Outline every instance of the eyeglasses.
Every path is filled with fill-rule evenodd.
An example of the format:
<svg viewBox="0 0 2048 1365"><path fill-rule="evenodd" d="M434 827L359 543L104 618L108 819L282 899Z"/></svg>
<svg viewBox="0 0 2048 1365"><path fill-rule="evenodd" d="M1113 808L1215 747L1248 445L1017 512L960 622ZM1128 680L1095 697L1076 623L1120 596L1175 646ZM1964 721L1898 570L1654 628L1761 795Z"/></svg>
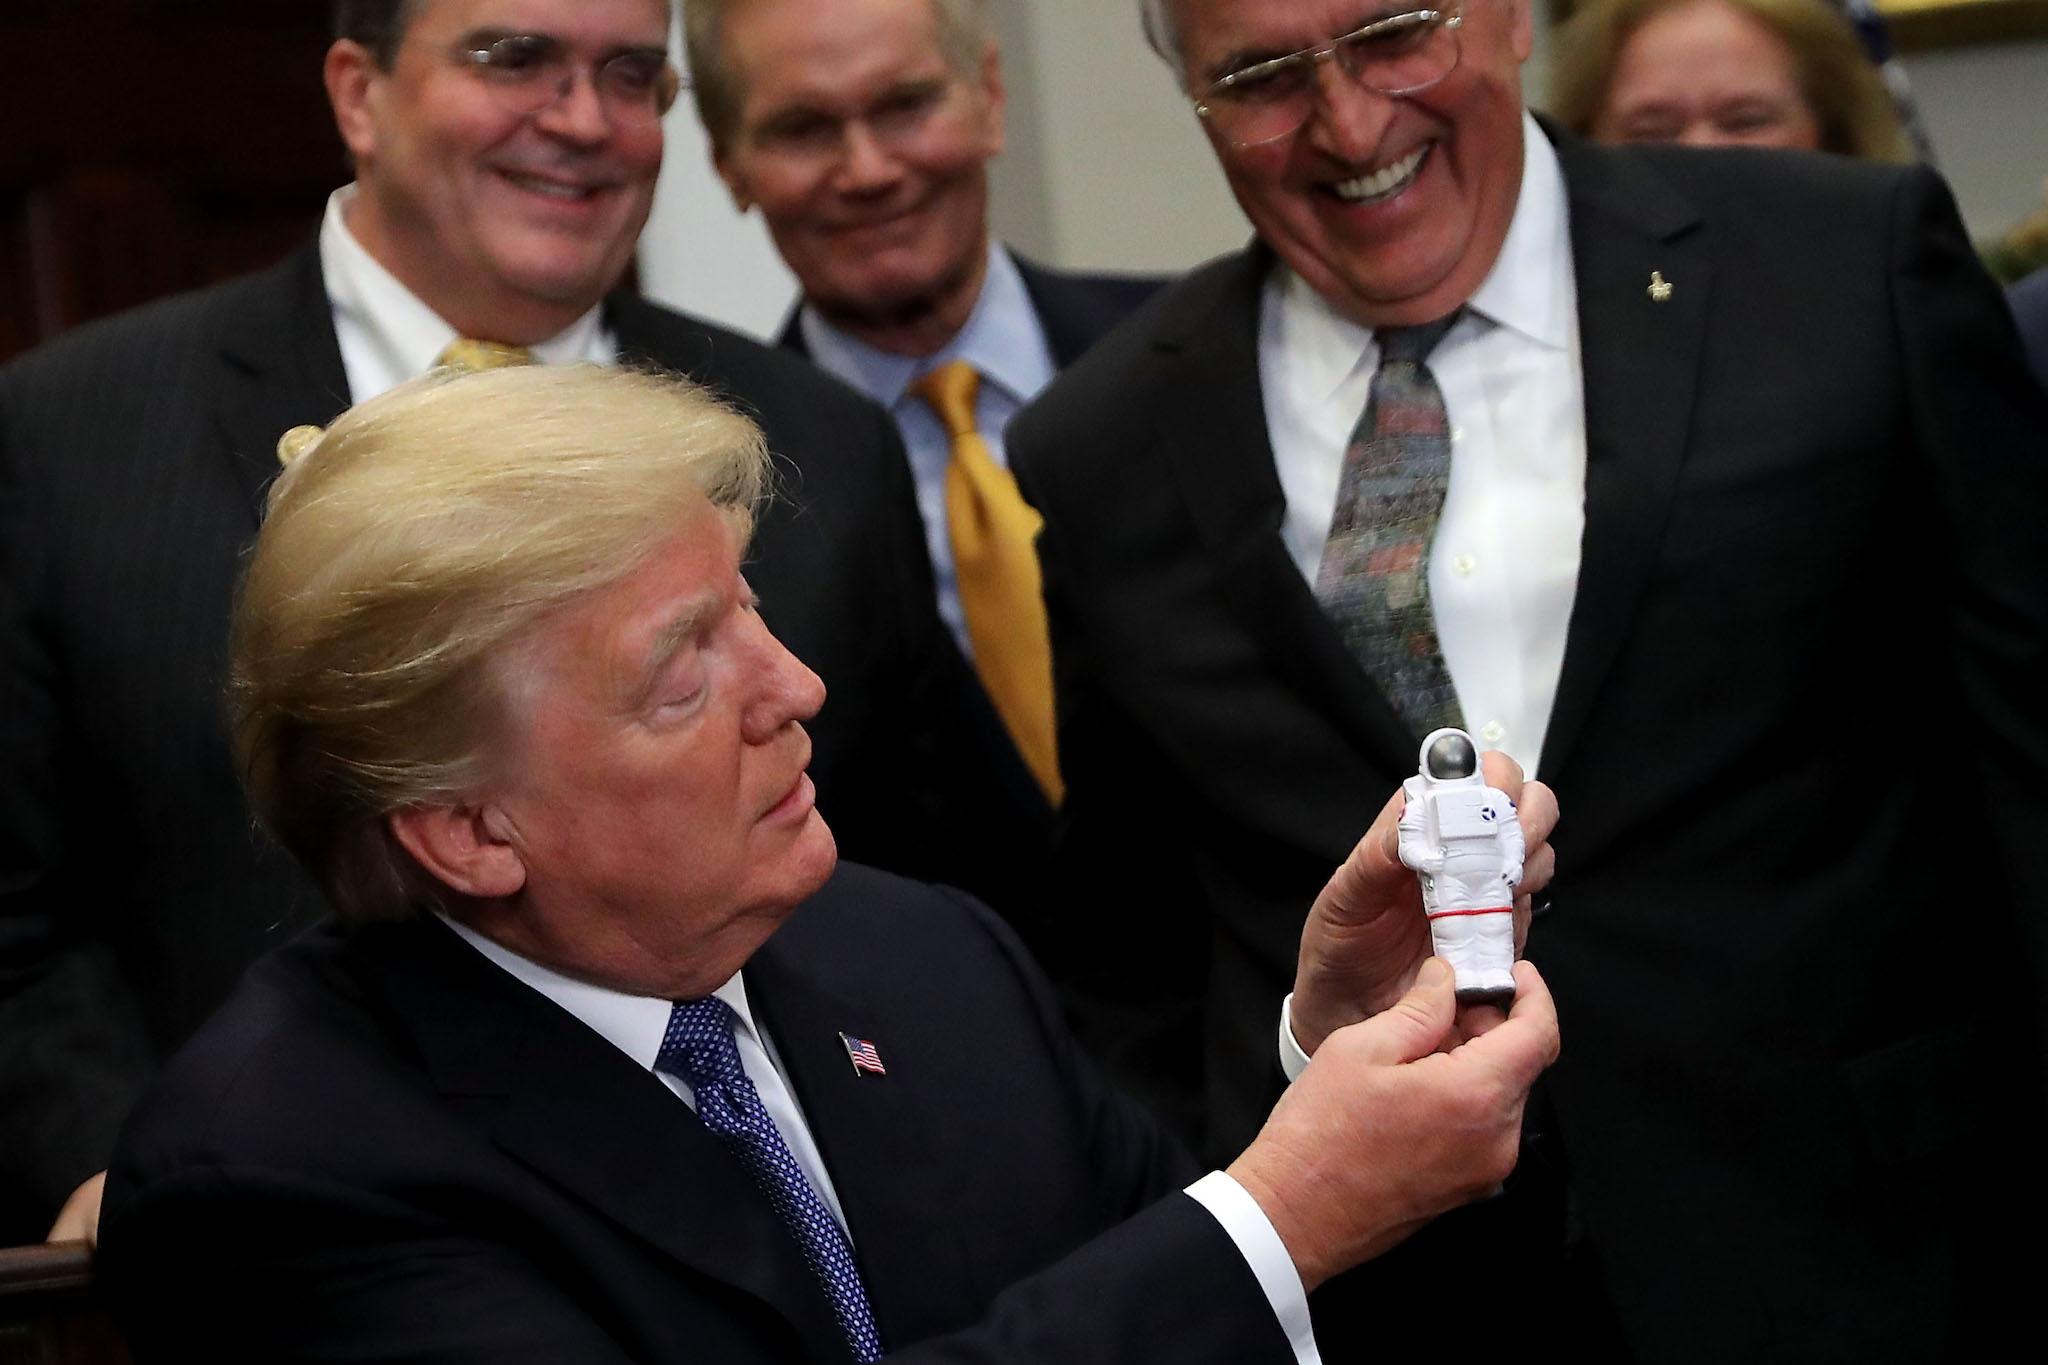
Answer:
<svg viewBox="0 0 2048 1365"><path fill-rule="evenodd" d="M838 165L851 154L852 134L857 126L874 145L892 155L902 156L968 106L957 97L967 88L956 76L906 82L885 92L860 112L847 116L800 104L773 111L743 134L757 151L791 165L819 169Z"/></svg>
<svg viewBox="0 0 2048 1365"><path fill-rule="evenodd" d="M1250 147L1284 138L1309 122L1318 88L1317 64L1334 58L1346 75L1367 89L1388 97L1414 95L1439 83L1457 67L1461 53L1457 31L1463 19L1457 11L1423 9L1384 17L1322 45L1250 65L1218 79L1194 102L1195 111L1236 147Z"/></svg>
<svg viewBox="0 0 2048 1365"><path fill-rule="evenodd" d="M526 115L537 113L566 98L574 85L579 62L560 40L544 34L512 34L481 42L466 43L457 49L457 61L473 72L506 111ZM592 67L592 84L608 117L618 123L642 125L656 123L674 103L680 83L676 72L660 49L634 49L620 52Z"/></svg>

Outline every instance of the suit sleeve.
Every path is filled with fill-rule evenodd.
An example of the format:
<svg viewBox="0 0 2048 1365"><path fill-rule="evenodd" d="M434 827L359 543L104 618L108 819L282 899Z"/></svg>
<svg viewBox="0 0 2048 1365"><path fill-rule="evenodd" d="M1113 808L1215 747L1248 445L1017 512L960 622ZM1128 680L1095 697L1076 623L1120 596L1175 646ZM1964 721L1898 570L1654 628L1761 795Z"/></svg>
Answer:
<svg viewBox="0 0 2048 1365"><path fill-rule="evenodd" d="M53 610L47 522L5 373L0 373L0 1230L12 1237L40 1237L66 1195L104 1165L119 1124L154 1068L153 1053L138 1004L111 950L85 932L80 909L59 897L54 871L66 855L63 784L80 778L67 764L68 739L81 719L70 714Z"/></svg>
<svg viewBox="0 0 2048 1365"><path fill-rule="evenodd" d="M500 1246L453 1230L386 1196L271 1173L200 1168L155 1184L130 1203L110 1194L109 1214L119 1207L120 1235L103 1245L100 1270L135 1360L299 1361L330 1360L420 1362L426 1365L550 1365L554 1362L622 1363L635 1358L564 1285L552 1282L537 1266Z"/></svg>
<svg viewBox="0 0 2048 1365"><path fill-rule="evenodd" d="M387 1198L355 1190L205 1169L164 1182L121 1211L121 1237L110 1241L102 1270L118 1291L119 1321L138 1362L194 1359L281 1362L343 1359L451 1365L599 1365L647 1358L600 1320L599 1312L533 1264L473 1234L451 1232ZM1213 1217L1184 1194L1158 1202L1055 1264L1002 1292L973 1327L886 1353L901 1365L1089 1365L1154 1360L1184 1365L1291 1365L1293 1354L1249 1269Z"/></svg>
<svg viewBox="0 0 2048 1365"><path fill-rule="evenodd" d="M1896 191L1891 244L1895 315L1924 487L1933 489L1940 522L1923 528L1928 537L1947 536L1941 550L1949 567L1947 641L1968 713L1949 724L1957 782L1981 781L1992 828L1985 832L2016 899L2013 917L2038 1020L2048 1019L2038 1005L2048 998L2048 885L2041 876L2039 851L2048 811L2040 776L2048 767L2048 721L2041 704L2048 663L2048 443L2048 398L2027 373L2009 310L1978 262L1946 187L1930 172L1916 168Z"/></svg>

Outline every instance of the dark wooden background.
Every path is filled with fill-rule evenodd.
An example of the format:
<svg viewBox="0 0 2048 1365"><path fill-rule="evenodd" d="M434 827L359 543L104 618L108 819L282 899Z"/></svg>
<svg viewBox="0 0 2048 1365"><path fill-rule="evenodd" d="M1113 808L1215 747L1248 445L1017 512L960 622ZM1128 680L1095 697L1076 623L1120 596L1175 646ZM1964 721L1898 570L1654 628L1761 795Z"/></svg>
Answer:
<svg viewBox="0 0 2048 1365"><path fill-rule="evenodd" d="M330 25L327 0L0 0L0 51L11 55L0 88L0 361L76 324L168 293L231 277L276 260L315 229L328 192L349 177L318 75Z"/></svg>

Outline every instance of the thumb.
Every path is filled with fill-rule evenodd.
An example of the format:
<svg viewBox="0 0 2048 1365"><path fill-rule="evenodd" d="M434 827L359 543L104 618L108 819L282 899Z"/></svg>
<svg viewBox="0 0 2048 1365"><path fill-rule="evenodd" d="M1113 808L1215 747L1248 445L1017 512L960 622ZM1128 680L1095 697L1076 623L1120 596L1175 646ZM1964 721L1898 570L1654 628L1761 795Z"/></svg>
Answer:
<svg viewBox="0 0 2048 1365"><path fill-rule="evenodd" d="M1368 1061L1386 1066L1411 1062L1431 1054L1448 1033L1455 1019L1456 1006L1452 972L1442 960L1432 957L1424 961L1413 985L1399 1001L1377 1015L1351 1026L1360 1036L1354 1047L1362 1049Z"/></svg>

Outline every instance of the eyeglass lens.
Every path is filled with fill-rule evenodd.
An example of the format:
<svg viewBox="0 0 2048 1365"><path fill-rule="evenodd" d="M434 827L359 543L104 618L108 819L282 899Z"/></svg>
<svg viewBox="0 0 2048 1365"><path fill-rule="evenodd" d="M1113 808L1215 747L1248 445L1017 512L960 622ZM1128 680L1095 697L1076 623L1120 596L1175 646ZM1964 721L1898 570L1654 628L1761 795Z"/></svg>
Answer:
<svg viewBox="0 0 2048 1365"><path fill-rule="evenodd" d="M576 60L561 41L543 34L507 35L465 51L465 60L506 109L522 113L536 113L566 96L574 83ZM605 108L615 117L636 121L658 120L674 101L678 80L664 53L654 50L631 50L614 55L594 68L593 84Z"/></svg>
<svg viewBox="0 0 2048 1365"><path fill-rule="evenodd" d="M1387 96L1414 94L1443 80L1459 62L1458 16L1445 11L1421 10L1386 17L1333 40L1328 45L1253 64L1222 78L1207 90L1196 109L1231 140L1246 146L1287 136L1308 121L1316 95L1318 61L1332 56L1350 77L1368 89Z"/></svg>

